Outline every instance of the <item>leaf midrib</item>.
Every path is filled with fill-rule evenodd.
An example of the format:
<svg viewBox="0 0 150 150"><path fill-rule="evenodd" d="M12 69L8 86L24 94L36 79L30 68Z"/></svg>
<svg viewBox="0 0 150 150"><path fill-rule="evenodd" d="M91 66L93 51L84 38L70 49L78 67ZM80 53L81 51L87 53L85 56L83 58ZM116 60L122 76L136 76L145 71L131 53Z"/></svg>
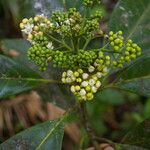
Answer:
<svg viewBox="0 0 150 150"><path fill-rule="evenodd" d="M10 81L8 80L13 81L13 80L17 81L15 80L20 81L24 81L37 82L50 83L62 83L56 80L53 80L41 78L42 79L38 78L20 78L6 77L1 77L0 80L5 80Z"/></svg>
<svg viewBox="0 0 150 150"><path fill-rule="evenodd" d="M150 7L150 2L147 8L142 14L132 29L130 30L131 32L127 37L128 40L136 30L138 25L140 24L147 13Z"/></svg>
<svg viewBox="0 0 150 150"><path fill-rule="evenodd" d="M63 121L65 119L66 115L64 113L64 116L60 118L60 120L55 124L53 128L49 130L49 131L45 137L39 144L36 149L36 150L40 150L41 147L46 141L53 133Z"/></svg>

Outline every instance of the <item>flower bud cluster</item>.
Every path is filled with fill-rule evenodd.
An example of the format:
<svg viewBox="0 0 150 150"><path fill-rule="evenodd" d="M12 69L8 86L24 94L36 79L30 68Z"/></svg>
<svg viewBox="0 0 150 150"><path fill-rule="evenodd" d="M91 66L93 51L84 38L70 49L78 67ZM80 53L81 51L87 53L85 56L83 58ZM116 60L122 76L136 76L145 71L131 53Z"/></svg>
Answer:
<svg viewBox="0 0 150 150"><path fill-rule="evenodd" d="M99 32L100 30L99 20L96 18L97 19L88 20L87 19L86 24L84 28L84 32L85 32L87 37L93 37L95 33L95 32Z"/></svg>
<svg viewBox="0 0 150 150"><path fill-rule="evenodd" d="M90 7L94 5L102 3L101 2L101 0L83 0L83 4L86 6L89 6Z"/></svg>
<svg viewBox="0 0 150 150"><path fill-rule="evenodd" d="M90 48L92 49L87 50L87 47L90 47L90 42L97 37L94 35L100 35L105 36L101 30L99 25L101 17L101 12L94 10L90 15L86 17L82 17L81 13L74 8L70 8L69 10L65 12L57 11L53 12L50 20L45 15L38 15L33 18L27 19L26 18L20 23L20 27L23 33L30 42L31 42L32 46L28 51L28 58L36 63L39 67L41 71L45 71L48 67L48 63L51 61L54 67L58 67L68 70L62 74L62 82L70 85L70 88L74 95L80 100L89 100L93 99L94 95L98 90L101 86L102 79L109 73L109 68L111 64L116 67L123 67L126 62L129 62L134 59L141 54L141 48L131 40L125 40L122 31L114 32L109 32L109 41L111 48L111 50L103 48L108 44L102 48L96 49ZM83 0L84 5L88 6L93 8L101 0ZM113 53L114 58L111 57L104 52Z"/></svg>
<svg viewBox="0 0 150 150"><path fill-rule="evenodd" d="M105 76L108 72L108 67L110 63L110 57L108 56L103 56L105 55L101 52L99 52L96 60L94 63L94 65L90 65L86 70L86 72L81 69L77 69L76 71L68 70L62 74L62 81L63 83L70 84L71 86L70 88L74 95L80 100L92 100L94 96L94 93L96 93L98 89L99 89L101 85L101 81L104 75Z"/></svg>
<svg viewBox="0 0 150 150"><path fill-rule="evenodd" d="M109 38L110 44L112 47L115 53L119 53L116 55L119 56L115 58L118 58L114 60L113 63L114 66L119 68L123 68L123 66L124 66L126 62L130 62L131 60L136 59L136 57L141 55L141 48L135 43L130 39L126 41L124 39L122 35L124 33L121 31L117 31L119 32L115 33L111 31L109 33Z"/></svg>
<svg viewBox="0 0 150 150"><path fill-rule="evenodd" d="M71 68L72 69L76 67L76 63L75 62L76 60L75 55L71 55L70 53L63 51L65 52L57 50L53 52L52 60L53 64L54 67L67 68Z"/></svg>
<svg viewBox="0 0 150 150"><path fill-rule="evenodd" d="M117 67L123 68L123 67L126 62L130 62L131 61L137 57L141 55L141 48L135 43L134 43L130 38L124 46L124 49L123 49L121 57L116 61L113 61L114 66Z"/></svg>
<svg viewBox="0 0 150 150"><path fill-rule="evenodd" d="M95 52L92 50L87 51L81 50L79 50L76 54L70 53L72 52L64 51L54 50L53 47L52 42L47 43L47 41L44 41L40 44L39 40L41 39L37 39L37 43L30 48L29 47L28 53L28 57L29 59L34 61L40 68L40 70L43 70L44 72L48 65L46 64L50 61L54 62L53 63L53 66L56 67L72 69L76 69L80 67L81 68L86 68L90 66L96 60L97 56L96 52Z"/></svg>
<svg viewBox="0 0 150 150"><path fill-rule="evenodd" d="M92 100L94 96L94 92L95 94L97 91L101 86L101 82L99 80L103 75L103 73L102 72L98 72L95 74L91 74L90 72L86 73L81 69L77 69L79 70L73 72L72 70L68 70L67 72L63 72L62 77L62 81L63 83L67 83L71 85L70 89L73 94L80 100Z"/></svg>
<svg viewBox="0 0 150 150"><path fill-rule="evenodd" d="M75 59L77 60L78 66L82 68L90 66L95 60L97 58L97 54L92 50L87 51L83 50L79 50Z"/></svg>
<svg viewBox="0 0 150 150"><path fill-rule="evenodd" d="M26 37L27 35L27 40L28 40L32 43L34 38L37 36L43 36L43 32L46 30L51 28L53 24L48 19L46 16L42 15L38 15L33 18L27 19L28 18L23 19L21 23L20 22L20 27L22 31L25 35Z"/></svg>
<svg viewBox="0 0 150 150"><path fill-rule="evenodd" d="M117 31L119 32L115 33L111 31L109 33L109 39L111 47L115 50L114 51L118 52L119 51L120 51L123 46L124 39L122 35L123 34L122 31Z"/></svg>
<svg viewBox="0 0 150 150"><path fill-rule="evenodd" d="M88 36L95 35L92 33L97 32L100 30L99 24L99 20L101 19L101 13L100 11L96 11L91 17L90 19L86 19L86 21L82 18L81 14L74 8L70 8L67 12L63 12L57 11L52 14L52 22L54 23L53 30L55 32L59 34L64 37L77 37L83 35L90 37Z"/></svg>
<svg viewBox="0 0 150 150"><path fill-rule="evenodd" d="M108 73L108 69L107 69L110 64L110 62L111 60L109 55L107 55L105 56L103 52L100 51L98 54L98 56L96 60L95 61L94 65L97 69L98 71L103 72L104 75Z"/></svg>
<svg viewBox="0 0 150 150"><path fill-rule="evenodd" d="M75 9L77 8L70 8L67 12L63 12L57 11L53 12L52 17L52 21L54 24L54 29L53 27L54 32L58 33L59 34L64 37L75 37L80 35L81 29L81 25L82 19L83 21L81 14Z"/></svg>
<svg viewBox="0 0 150 150"><path fill-rule="evenodd" d="M100 20L102 17L102 12L98 10L97 10L93 12L90 17L92 19L96 19Z"/></svg>
<svg viewBox="0 0 150 150"><path fill-rule="evenodd" d="M42 44L37 44L35 45L30 48L29 47L28 53L28 55L27 53L29 59L34 61L41 71L45 71L47 69L48 63L48 62L51 58L51 56L53 52L52 50L47 48L43 46L40 45Z"/></svg>

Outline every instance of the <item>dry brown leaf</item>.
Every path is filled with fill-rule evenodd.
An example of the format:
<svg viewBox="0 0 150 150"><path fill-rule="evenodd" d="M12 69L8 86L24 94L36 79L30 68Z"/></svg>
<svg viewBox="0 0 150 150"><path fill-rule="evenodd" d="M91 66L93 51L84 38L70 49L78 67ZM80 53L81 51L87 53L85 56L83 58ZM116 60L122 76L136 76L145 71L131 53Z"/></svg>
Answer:
<svg viewBox="0 0 150 150"><path fill-rule="evenodd" d="M23 127L27 128L34 124L35 124L40 121L44 121L49 119L52 120L56 119L60 117L64 114L65 110L62 109L58 107L53 104L48 102L49 103L44 104L40 101L40 97L37 92L33 91L30 92L25 94L23 94L19 95L9 100L5 100L0 102L0 135L3 135L3 130L5 127L6 126L8 130L10 135L14 134L15 127L16 121L13 121L17 119L13 119L14 117L16 118L17 116L19 123L20 121L23 126ZM65 132L74 143L79 144L80 140L80 130L78 126L76 124L72 123L65 126ZM14 113L12 114L12 109Z"/></svg>
<svg viewBox="0 0 150 150"><path fill-rule="evenodd" d="M3 130L4 124L3 111L1 107L0 110L0 136L3 137Z"/></svg>
<svg viewBox="0 0 150 150"><path fill-rule="evenodd" d="M30 119L32 123L36 123L37 121L37 115L42 121L46 120L46 113L42 108L42 106L39 95L38 96L37 92L33 91L25 98L27 99L25 105L24 105L26 109L27 114L28 112L29 119Z"/></svg>
<svg viewBox="0 0 150 150"><path fill-rule="evenodd" d="M10 136L14 134L13 126L12 121L12 113L11 109L6 109L5 112L4 118L6 123L7 129L8 127L9 134Z"/></svg>

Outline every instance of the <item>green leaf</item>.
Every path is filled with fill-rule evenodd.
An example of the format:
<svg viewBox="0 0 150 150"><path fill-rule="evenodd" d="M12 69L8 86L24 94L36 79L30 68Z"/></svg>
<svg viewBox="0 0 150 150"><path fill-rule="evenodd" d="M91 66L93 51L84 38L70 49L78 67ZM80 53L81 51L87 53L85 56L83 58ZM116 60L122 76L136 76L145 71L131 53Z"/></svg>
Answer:
<svg viewBox="0 0 150 150"><path fill-rule="evenodd" d="M149 68L150 62L150 55L146 55L148 56L144 56L139 59L132 64L120 73L116 76L118 76L116 80L112 84L111 86L117 88L124 90L131 91L129 92L137 93L141 95L150 96L150 66Z"/></svg>
<svg viewBox="0 0 150 150"><path fill-rule="evenodd" d="M12 58L15 60L19 61L20 64L27 68L30 68L36 72L39 72L40 75L42 75L42 77L55 80L59 79L61 75L61 72L55 69L49 65L48 71L44 72L41 72L39 71L37 66L32 62L28 60L27 55L27 51L30 46L29 42L23 39L3 39L1 43L2 46L5 51L6 55L12 49L16 50L19 54L19 56ZM36 87L36 89L40 95L42 100L47 101L54 102L54 103L62 108L66 108L70 106L70 103L73 103L74 99L74 98L70 92L65 85L51 84L41 85L45 80L45 83L47 83L46 80L40 79L41 81L39 83L39 80L37 81L39 86L37 89ZM67 101L66 100L66 99L70 99L69 102ZM56 95L60 95L59 97ZM35 78L33 77L32 77L33 79ZM35 80L37 80L36 78ZM49 83L51 83L50 81ZM41 82L41 84L40 83Z"/></svg>
<svg viewBox="0 0 150 150"><path fill-rule="evenodd" d="M119 0L119 1L116 6L112 15L111 19L109 23L109 30L117 31L122 30L127 38L130 38L141 46L143 50L150 50L150 32L149 28L150 16L149 18L150 10L150 1L146 0Z"/></svg>
<svg viewBox="0 0 150 150"><path fill-rule="evenodd" d="M94 100L102 102L113 105L119 105L124 103L124 95L120 92L114 89L105 89L105 90L98 92L95 97Z"/></svg>
<svg viewBox="0 0 150 150"><path fill-rule="evenodd" d="M5 54L8 55L10 55L8 54L12 51L10 50L15 50L18 54L18 56L13 57L13 59L19 61L20 63L25 65L28 66L34 70L36 70L37 67L33 66L33 62L32 65L30 60L29 62L27 55L27 51L30 47L31 45L27 40L23 39L19 38L21 39L4 39L1 41L1 45Z"/></svg>
<svg viewBox="0 0 150 150"><path fill-rule="evenodd" d="M138 125L131 131L126 135L122 142L123 143L131 145L133 145L141 147L148 149L150 149L150 119L147 119Z"/></svg>
<svg viewBox="0 0 150 150"><path fill-rule="evenodd" d="M27 40L23 39L4 39L1 41L1 45L3 49L5 49L6 52L9 52L9 50L13 49L22 54L26 54L26 53L28 49L29 47L30 49L30 44Z"/></svg>
<svg viewBox="0 0 150 150"><path fill-rule="evenodd" d="M30 128L20 133L9 139L0 145L0 150L13 149L25 149L32 150L34 149L39 150L43 149L48 150L61 150L62 141L63 137L64 129L62 122L64 118L60 118L62 119L52 121L48 121Z"/></svg>
<svg viewBox="0 0 150 150"><path fill-rule="evenodd" d="M43 79L40 75L29 68L21 64L20 64L13 60L9 58L2 55L0 55L0 63L1 67L0 78L0 99L8 97L13 95L16 94L23 92L36 87L42 84L47 83L55 83L55 81L51 80Z"/></svg>

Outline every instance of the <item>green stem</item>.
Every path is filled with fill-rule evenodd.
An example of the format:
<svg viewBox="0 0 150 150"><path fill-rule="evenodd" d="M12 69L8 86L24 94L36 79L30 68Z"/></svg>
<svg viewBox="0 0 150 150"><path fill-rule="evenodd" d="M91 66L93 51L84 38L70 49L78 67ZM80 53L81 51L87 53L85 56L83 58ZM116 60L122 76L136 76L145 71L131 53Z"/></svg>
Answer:
<svg viewBox="0 0 150 150"><path fill-rule="evenodd" d="M75 48L74 43L72 37L71 39L71 43L73 51L75 51Z"/></svg>
<svg viewBox="0 0 150 150"><path fill-rule="evenodd" d="M95 140L94 132L92 130L88 121L87 113L86 108L86 104L84 101L80 103L80 110L79 114L80 112L81 121L88 135L91 140L91 143L92 141L94 148L95 146L95 150L100 150L99 144L98 144L97 140Z"/></svg>
<svg viewBox="0 0 150 150"><path fill-rule="evenodd" d="M82 49L85 50L90 42L91 40L91 38L90 38L88 39L87 39Z"/></svg>
<svg viewBox="0 0 150 150"><path fill-rule="evenodd" d="M111 144L109 145L115 148L116 147L115 143L110 140L105 138L97 137L92 129L90 124L88 120L88 114L86 108L86 104L85 102L81 102L80 105L80 112L82 123L84 126L86 130L88 135L92 142L94 147L95 147L95 150L99 150L101 149L99 143L106 143Z"/></svg>
<svg viewBox="0 0 150 150"><path fill-rule="evenodd" d="M63 41L61 41L50 35L48 35L49 37L50 38L54 41L62 45L68 49L68 50L72 50L71 47L70 47Z"/></svg>
<svg viewBox="0 0 150 150"><path fill-rule="evenodd" d="M98 35L92 38L88 38L86 41L84 47L83 45L83 50L85 50L88 45L91 41L95 39L103 36L103 34L99 34L101 35Z"/></svg>
<svg viewBox="0 0 150 150"><path fill-rule="evenodd" d="M79 48L79 38L77 36L75 39L74 37L75 45L75 51L78 52Z"/></svg>

